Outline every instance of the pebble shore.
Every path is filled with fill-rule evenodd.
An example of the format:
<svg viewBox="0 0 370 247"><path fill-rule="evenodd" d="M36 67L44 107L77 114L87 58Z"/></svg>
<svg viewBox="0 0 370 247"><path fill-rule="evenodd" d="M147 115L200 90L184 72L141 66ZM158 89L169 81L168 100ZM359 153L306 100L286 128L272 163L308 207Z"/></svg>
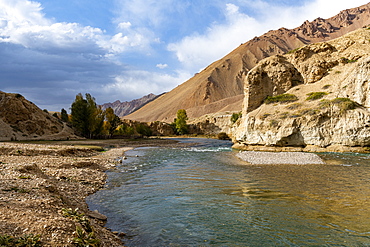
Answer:
<svg viewBox="0 0 370 247"><path fill-rule="evenodd" d="M326 164L318 155L313 153L295 152L273 152L251 151L240 151L237 155L238 158L249 163L254 165L273 164L288 164L297 165L318 164Z"/></svg>

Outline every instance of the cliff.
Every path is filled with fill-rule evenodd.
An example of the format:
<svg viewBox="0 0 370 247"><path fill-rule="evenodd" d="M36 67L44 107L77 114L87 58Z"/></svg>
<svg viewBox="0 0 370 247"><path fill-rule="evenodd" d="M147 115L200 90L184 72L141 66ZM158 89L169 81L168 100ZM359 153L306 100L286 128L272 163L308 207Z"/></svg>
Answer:
<svg viewBox="0 0 370 247"><path fill-rule="evenodd" d="M273 56L260 61L257 66L250 71L245 78L244 89L245 94L242 113L243 117L237 123L233 133L234 147L244 149L265 149L269 147L298 147L305 151L335 151L352 150L348 147L365 147L370 145L370 84L370 28L362 28L334 40L305 46L289 54Z"/></svg>
<svg viewBox="0 0 370 247"><path fill-rule="evenodd" d="M25 99L22 95L18 94L5 93L0 91L0 141L19 140L57 140L73 138L77 138L72 129L58 119L43 111L31 102Z"/></svg>
<svg viewBox="0 0 370 247"><path fill-rule="evenodd" d="M259 37L257 37L241 45L223 58L213 63L190 79L164 95L158 98L131 114L124 118L147 122L152 121L159 121L172 122L178 109L186 109L189 118L196 118L206 114L229 111L240 111L242 107L242 99L244 78L250 69L251 69L261 60L272 55L283 54L302 46L313 43L331 40L369 24L370 24L370 3L360 7L343 11L336 16L328 19L318 18L311 22L307 21L300 26L294 29L289 29L283 28L271 31Z"/></svg>

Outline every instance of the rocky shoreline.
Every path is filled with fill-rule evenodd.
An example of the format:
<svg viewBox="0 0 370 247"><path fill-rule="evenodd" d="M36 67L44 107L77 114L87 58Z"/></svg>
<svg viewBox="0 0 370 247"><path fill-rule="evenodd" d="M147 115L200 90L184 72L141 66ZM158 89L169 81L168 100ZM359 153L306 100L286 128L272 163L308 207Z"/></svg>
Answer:
<svg viewBox="0 0 370 247"><path fill-rule="evenodd" d="M90 244L90 246L125 246L119 237L120 233L114 234L108 229L104 227L106 217L97 212L90 211L85 201L87 196L104 187L107 176L105 170L114 169L118 157L122 157L125 151L135 146L154 146L177 145L171 140L153 140L131 141L113 140L99 141L54 142L50 144L32 144L9 142L0 143L0 246L12 246L17 241L27 241L39 244L34 246L74 246L78 243ZM97 147L87 146L89 145L109 146L109 151L99 152Z"/></svg>

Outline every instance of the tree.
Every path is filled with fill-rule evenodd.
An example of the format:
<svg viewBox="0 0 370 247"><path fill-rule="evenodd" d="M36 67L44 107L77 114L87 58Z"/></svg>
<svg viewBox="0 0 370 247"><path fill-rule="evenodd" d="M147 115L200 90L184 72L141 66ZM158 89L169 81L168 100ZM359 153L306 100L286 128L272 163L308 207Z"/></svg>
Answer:
<svg viewBox="0 0 370 247"><path fill-rule="evenodd" d="M107 123L107 130L109 134L109 135L113 135L114 132L121 123L121 119L116 115L115 116L114 110L110 107L105 110L105 111Z"/></svg>
<svg viewBox="0 0 370 247"><path fill-rule="evenodd" d="M89 117L88 112L88 105L87 100L84 99L81 93L80 93L76 95L75 100L72 104L71 107L71 121L74 128L83 136L88 137L89 133L89 127L88 129L90 115Z"/></svg>
<svg viewBox="0 0 370 247"><path fill-rule="evenodd" d="M186 123L186 122L188 119L186 111L187 110L181 109L177 111L177 119L176 117L175 122L176 132L181 135L184 134L188 133L188 127Z"/></svg>
<svg viewBox="0 0 370 247"><path fill-rule="evenodd" d="M61 120L64 122L69 122L69 118L67 112L63 107L61 110Z"/></svg>
<svg viewBox="0 0 370 247"><path fill-rule="evenodd" d="M140 124L136 125L136 129L137 133L138 133L143 136L147 136L148 137L152 135L152 129L151 131L150 127L143 123L138 123Z"/></svg>
<svg viewBox="0 0 370 247"><path fill-rule="evenodd" d="M85 100L80 92L76 97L74 101L71 106L71 121L74 128L83 136L87 138L90 138L98 136L102 134L105 116L105 112L101 110L101 108L96 106L95 100L90 94L86 93L86 98Z"/></svg>

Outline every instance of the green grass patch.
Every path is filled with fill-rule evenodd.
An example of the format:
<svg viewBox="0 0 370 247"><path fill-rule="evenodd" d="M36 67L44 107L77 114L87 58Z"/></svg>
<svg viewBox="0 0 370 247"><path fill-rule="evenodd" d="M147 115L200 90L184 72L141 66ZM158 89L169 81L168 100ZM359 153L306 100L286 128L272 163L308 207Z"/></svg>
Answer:
<svg viewBox="0 0 370 247"><path fill-rule="evenodd" d="M326 92L312 92L307 94L308 97L306 99L307 101L311 101L320 99L329 94Z"/></svg>
<svg viewBox="0 0 370 247"><path fill-rule="evenodd" d="M321 100L320 104L320 108L327 108L333 106L339 107L340 113L343 113L349 110L352 110L361 106L361 105L356 102L355 102L348 98L336 98L332 100Z"/></svg>
<svg viewBox="0 0 370 247"><path fill-rule="evenodd" d="M42 246L41 244L40 235L29 234L21 236L22 237L15 237L8 235L4 234L6 235L0 235L0 246L25 246L29 247L33 246L35 247Z"/></svg>
<svg viewBox="0 0 370 247"><path fill-rule="evenodd" d="M298 100L297 96L296 96L292 94L282 94L280 95L272 96L268 96L265 100L266 105L267 104L278 103L286 103L293 102Z"/></svg>

